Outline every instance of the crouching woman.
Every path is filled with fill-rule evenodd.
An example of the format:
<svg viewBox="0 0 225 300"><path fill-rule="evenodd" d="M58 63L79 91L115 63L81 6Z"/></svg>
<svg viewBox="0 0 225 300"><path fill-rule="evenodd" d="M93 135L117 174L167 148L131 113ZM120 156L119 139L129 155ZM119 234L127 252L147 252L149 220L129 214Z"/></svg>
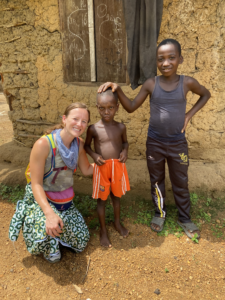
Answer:
<svg viewBox="0 0 225 300"><path fill-rule="evenodd" d="M81 214L75 207L72 201L74 196L73 185L73 174L78 165L81 171L85 175L91 175L93 172L93 166L88 161L83 145L83 140L79 137L85 130L90 118L90 114L85 104L77 103L73 103L67 107L62 118L62 124L57 126L51 133L41 138L35 143L30 156L30 177L31 181L27 184L24 199L18 202L16 211L11 221L9 231L9 237L12 241L16 241L18 237L20 229L22 228L23 234L27 249L32 254L38 254L43 253L44 258L51 263L57 262L61 259L61 255L59 247L59 243L72 249L77 252L83 251L86 246L89 239L89 231ZM25 176L29 174L29 169Z"/></svg>

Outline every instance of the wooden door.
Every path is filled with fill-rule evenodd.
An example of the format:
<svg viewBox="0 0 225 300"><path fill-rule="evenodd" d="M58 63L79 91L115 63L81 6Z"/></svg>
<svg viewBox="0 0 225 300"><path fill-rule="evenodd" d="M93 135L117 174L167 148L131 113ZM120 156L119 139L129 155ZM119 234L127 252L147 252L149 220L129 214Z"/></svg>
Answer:
<svg viewBox="0 0 225 300"><path fill-rule="evenodd" d="M97 81L100 82L111 81L121 83L126 82L126 39L125 24L123 12L123 7L122 0L94 0L95 14L95 33L96 53L97 75Z"/></svg>
<svg viewBox="0 0 225 300"><path fill-rule="evenodd" d="M87 0L61 0L60 3L60 14L62 30L63 38L63 62L64 78L65 82L86 82L91 81L90 66L90 51L89 40L88 17L88 9Z"/></svg>
<svg viewBox="0 0 225 300"><path fill-rule="evenodd" d="M100 82L111 81L119 83L126 83L126 34L122 0L59 0L61 26L63 37L63 69L65 82L86 82L95 81Z"/></svg>

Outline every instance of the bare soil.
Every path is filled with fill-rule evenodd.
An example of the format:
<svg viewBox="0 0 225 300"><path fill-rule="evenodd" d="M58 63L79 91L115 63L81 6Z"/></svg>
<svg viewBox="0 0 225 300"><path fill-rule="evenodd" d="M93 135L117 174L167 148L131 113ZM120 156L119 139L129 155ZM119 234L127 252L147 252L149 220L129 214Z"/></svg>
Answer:
<svg viewBox="0 0 225 300"><path fill-rule="evenodd" d="M133 224L128 220L124 220L124 224L128 227L131 233L127 239L122 239L112 226L107 226L113 247L109 249L102 248L99 244L98 232L92 230L89 245L82 254L75 254L63 247L62 252L62 261L53 265L45 261L41 255L33 256L27 252L22 236L13 244L8 238L8 227L15 208L5 200L1 200L0 223L1 228L0 235L1 240L0 249L1 256L0 265L0 299L80 299L84 300L88 298L92 300L105 299L215 299L224 299L225 289L225 244L222 240L212 237L206 226L202 231L202 237L199 244L195 244L184 235L179 239L172 235L165 237L159 237L146 226ZM84 294L78 294L74 285L79 286ZM85 276L90 258L89 273ZM161 290L159 296L154 293L157 289Z"/></svg>
<svg viewBox="0 0 225 300"><path fill-rule="evenodd" d="M225 244L223 240L212 235L209 225L204 225L201 232L202 236L198 244L194 243L185 236L178 238L171 234L166 237L159 236L144 225L133 224L132 219L123 219L124 224L130 231L129 237L125 239L120 237L112 225L108 226L109 234L113 247L109 249L102 248L99 243L98 231L91 230L91 239L85 251L80 254L75 254L63 247L62 252L62 260L55 264L49 264L41 255L35 256L30 255L26 249L22 234L14 245L8 238L8 229L10 221L15 211L15 205L5 200L0 200L0 299L16 299L35 300L46 299L50 300L67 299L93 300L114 299L158 299L162 300L181 299L225 299ZM13 138L11 122L7 119L7 106L0 100L0 144L7 143ZM81 288L83 294L78 294L75 285ZM157 290L159 294L154 293Z"/></svg>

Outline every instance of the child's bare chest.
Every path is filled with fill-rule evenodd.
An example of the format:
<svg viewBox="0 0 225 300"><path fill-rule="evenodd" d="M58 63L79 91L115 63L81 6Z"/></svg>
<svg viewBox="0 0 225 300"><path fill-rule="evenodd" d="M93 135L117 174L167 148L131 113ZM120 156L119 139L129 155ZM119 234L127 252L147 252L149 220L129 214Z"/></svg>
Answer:
<svg viewBox="0 0 225 300"><path fill-rule="evenodd" d="M97 131L97 139L101 144L109 142L121 142L122 140L122 134L121 129L115 126L113 129L105 127L99 127Z"/></svg>

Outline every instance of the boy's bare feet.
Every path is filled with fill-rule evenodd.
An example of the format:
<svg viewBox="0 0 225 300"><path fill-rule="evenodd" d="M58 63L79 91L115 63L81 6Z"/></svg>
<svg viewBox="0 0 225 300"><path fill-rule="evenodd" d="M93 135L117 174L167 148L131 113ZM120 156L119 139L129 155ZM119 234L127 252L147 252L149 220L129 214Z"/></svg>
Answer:
<svg viewBox="0 0 225 300"><path fill-rule="evenodd" d="M109 240L107 233L107 231L100 229L100 242L101 246L108 248L111 248L112 246Z"/></svg>
<svg viewBox="0 0 225 300"><path fill-rule="evenodd" d="M125 238L129 235L129 231L120 223L114 223L115 228L120 234L122 236Z"/></svg>

